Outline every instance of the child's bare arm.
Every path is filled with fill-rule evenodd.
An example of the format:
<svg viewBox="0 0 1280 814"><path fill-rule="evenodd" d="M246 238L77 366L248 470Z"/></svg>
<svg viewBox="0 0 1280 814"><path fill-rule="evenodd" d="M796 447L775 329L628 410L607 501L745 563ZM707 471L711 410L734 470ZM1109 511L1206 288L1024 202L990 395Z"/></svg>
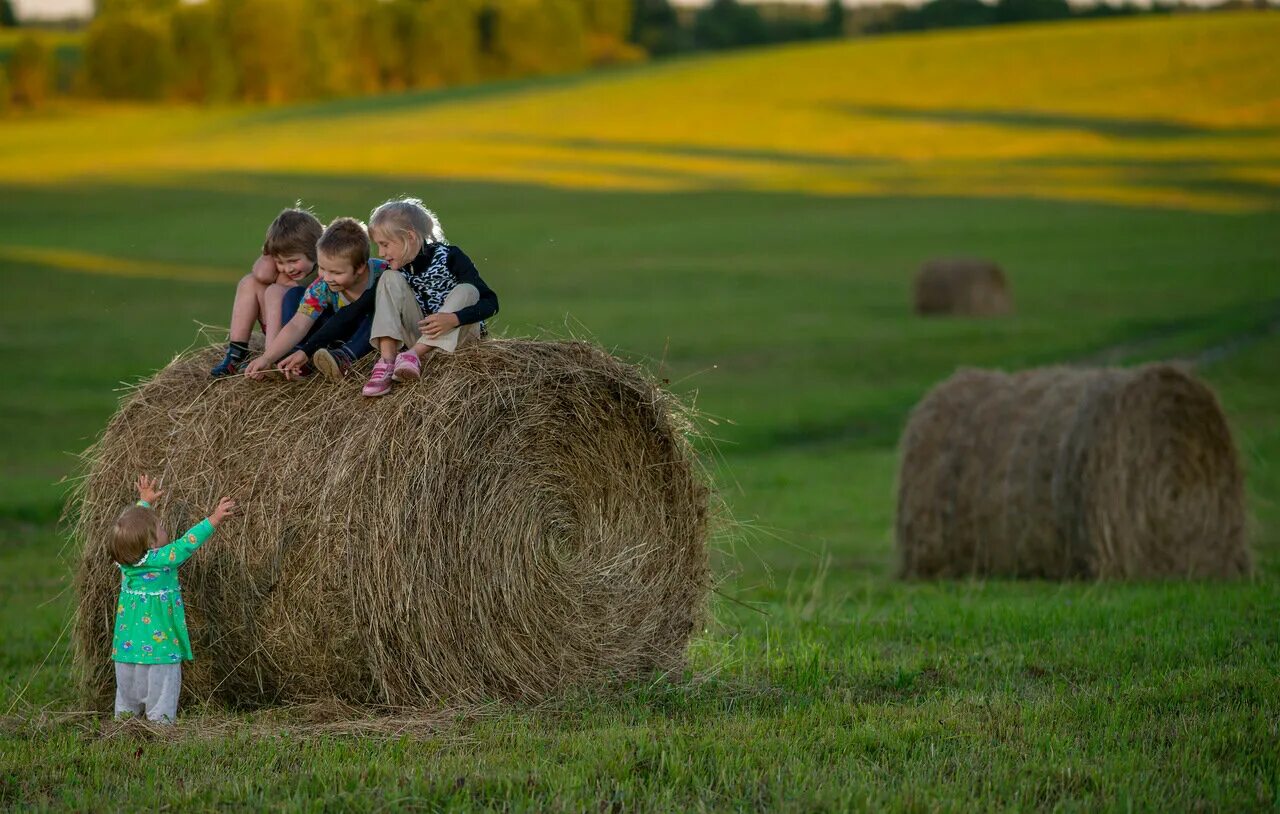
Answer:
<svg viewBox="0 0 1280 814"><path fill-rule="evenodd" d="M246 369L246 375L252 379L260 379L263 371L268 369L278 360L284 356L304 338L313 324L313 320L305 314L295 314L281 330L267 347L263 354L252 362Z"/></svg>
<svg viewBox="0 0 1280 814"><path fill-rule="evenodd" d="M254 262L251 273L253 278L263 285L269 285L278 281L279 274L276 263L272 257L266 255L262 255Z"/></svg>

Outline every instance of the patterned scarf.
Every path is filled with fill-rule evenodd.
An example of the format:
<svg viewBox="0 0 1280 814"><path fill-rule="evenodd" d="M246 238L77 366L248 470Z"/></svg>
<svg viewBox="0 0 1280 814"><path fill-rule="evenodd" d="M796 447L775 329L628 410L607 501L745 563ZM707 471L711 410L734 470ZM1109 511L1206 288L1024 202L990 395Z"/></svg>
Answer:
<svg viewBox="0 0 1280 814"><path fill-rule="evenodd" d="M448 267L449 245L445 243L429 243L424 245L422 251L408 264L401 271L409 284L424 315L437 313L451 289L458 284Z"/></svg>

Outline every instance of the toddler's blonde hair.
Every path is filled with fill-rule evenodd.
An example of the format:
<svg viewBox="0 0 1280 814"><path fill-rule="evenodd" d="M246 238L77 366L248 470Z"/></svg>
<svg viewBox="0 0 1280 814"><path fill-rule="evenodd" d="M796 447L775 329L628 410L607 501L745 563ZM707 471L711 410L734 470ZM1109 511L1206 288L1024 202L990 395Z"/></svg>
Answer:
<svg viewBox="0 0 1280 814"><path fill-rule="evenodd" d="M434 212L426 207L420 199L411 197L387 200L372 211L369 222L370 233L376 231L389 238L397 238L408 244L411 231L422 242L445 243L446 239L440 221Z"/></svg>

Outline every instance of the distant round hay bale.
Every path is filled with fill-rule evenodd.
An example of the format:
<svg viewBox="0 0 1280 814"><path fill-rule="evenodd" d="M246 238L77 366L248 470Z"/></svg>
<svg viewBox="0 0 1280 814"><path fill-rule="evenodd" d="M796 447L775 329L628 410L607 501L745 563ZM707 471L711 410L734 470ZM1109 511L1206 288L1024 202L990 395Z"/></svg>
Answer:
<svg viewBox="0 0 1280 814"><path fill-rule="evenodd" d="M1107 579L1233 577L1249 574L1253 564L1246 540L1243 478L1227 421L1213 392L1187 372L1165 363L1130 369L1045 368L1011 375L994 371L962 370L933 389L914 409L902 438L896 528L902 575L911 578L986 576Z"/></svg>
<svg viewBox="0 0 1280 814"><path fill-rule="evenodd" d="M328 698L398 706L499 698L530 702L562 690L680 669L710 588L706 543L709 489L686 439L687 414L644 373L585 343L493 340L428 362L423 381L372 401L359 397L359 382L256 383L246 380L211 381L206 374L221 352L211 347L179 358L128 396L89 455L89 470L75 498L78 539L85 541L77 575L76 657L86 698L105 704L113 686L109 646L120 574L106 553L105 538L117 515L136 498L131 485L140 472L157 475L166 491L158 510L174 535L205 515L223 492L237 496L241 508L182 569L181 582L196 659L184 669L184 697L251 706Z"/></svg>
<svg viewBox="0 0 1280 814"><path fill-rule="evenodd" d="M929 260L923 264L914 281L914 301L916 313L925 316L935 315L997 316L1012 313L1013 307L1006 276L997 264L988 260L959 258Z"/></svg>

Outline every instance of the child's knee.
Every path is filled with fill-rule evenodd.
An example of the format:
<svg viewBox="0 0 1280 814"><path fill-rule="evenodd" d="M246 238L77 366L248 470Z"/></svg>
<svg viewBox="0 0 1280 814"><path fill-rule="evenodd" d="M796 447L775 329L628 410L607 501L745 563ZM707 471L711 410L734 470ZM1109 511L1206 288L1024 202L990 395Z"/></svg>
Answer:
<svg viewBox="0 0 1280 814"><path fill-rule="evenodd" d="M478 289L474 285L467 283L461 283L450 290L441 306L441 310L450 312L473 305L479 302L480 297Z"/></svg>
<svg viewBox="0 0 1280 814"><path fill-rule="evenodd" d="M266 288L264 295L266 304L278 307L283 301L288 291L288 287L273 283Z"/></svg>
<svg viewBox="0 0 1280 814"><path fill-rule="evenodd" d="M237 284L237 295L243 292L247 292L256 296L260 292L266 287L252 272L243 276Z"/></svg>
<svg viewBox="0 0 1280 814"><path fill-rule="evenodd" d="M403 273L397 270L388 270L383 272L378 281L378 289L409 288L409 284Z"/></svg>

